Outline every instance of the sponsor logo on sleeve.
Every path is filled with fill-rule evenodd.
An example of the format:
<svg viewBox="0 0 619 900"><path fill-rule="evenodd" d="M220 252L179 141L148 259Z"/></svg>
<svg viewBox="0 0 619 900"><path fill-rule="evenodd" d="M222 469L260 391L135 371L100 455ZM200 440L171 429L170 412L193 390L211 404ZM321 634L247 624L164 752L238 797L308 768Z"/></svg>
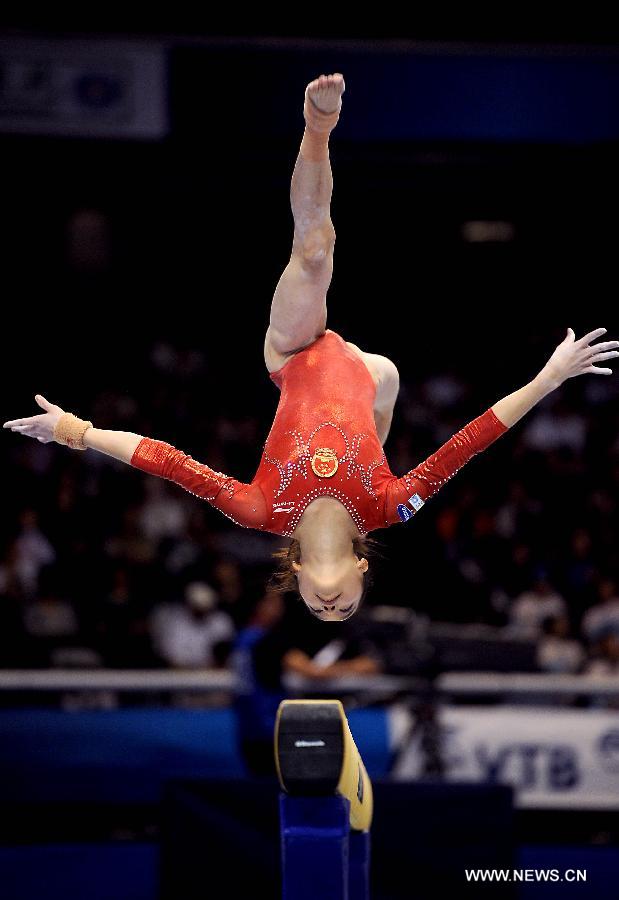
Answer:
<svg viewBox="0 0 619 900"><path fill-rule="evenodd" d="M399 504L397 507L397 511L401 521L405 522L411 519L415 514L424 504L424 502L419 495L416 493L408 499L407 503L414 507L411 509L407 504Z"/></svg>

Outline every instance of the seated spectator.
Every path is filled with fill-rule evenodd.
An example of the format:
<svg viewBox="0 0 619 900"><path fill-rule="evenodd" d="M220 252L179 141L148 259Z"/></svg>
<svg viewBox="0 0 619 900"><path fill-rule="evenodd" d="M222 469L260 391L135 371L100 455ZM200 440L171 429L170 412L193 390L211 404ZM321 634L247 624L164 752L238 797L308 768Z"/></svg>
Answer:
<svg viewBox="0 0 619 900"><path fill-rule="evenodd" d="M259 645L257 659L265 674L271 673L278 681L283 673L295 673L313 680L331 679L354 674L375 674L383 671L382 658L375 645L367 635L367 624L364 615L358 613L353 619L340 622L319 621L308 617L305 608L294 602L287 609L288 614Z"/></svg>
<svg viewBox="0 0 619 900"><path fill-rule="evenodd" d="M570 625L568 617L564 615L546 617L542 623L543 636L537 646L537 661L540 669L545 672L574 674L580 671L585 659L584 649L580 642L570 637Z"/></svg>
<svg viewBox="0 0 619 900"><path fill-rule="evenodd" d="M509 623L507 627L510 633L523 637L536 638L542 634L542 623L547 618L567 615L567 607L564 599L553 587L549 579L547 570L541 566L535 571L535 578L532 588L523 592L514 600L509 615Z"/></svg>
<svg viewBox="0 0 619 900"><path fill-rule="evenodd" d="M202 582L192 582L186 586L183 604L167 603L156 606L150 616L151 630L155 650L169 666L177 668L200 668L217 667L221 661L217 654L220 643L228 644L234 639L235 631L233 622L228 614L219 610L217 594L210 586Z"/></svg>

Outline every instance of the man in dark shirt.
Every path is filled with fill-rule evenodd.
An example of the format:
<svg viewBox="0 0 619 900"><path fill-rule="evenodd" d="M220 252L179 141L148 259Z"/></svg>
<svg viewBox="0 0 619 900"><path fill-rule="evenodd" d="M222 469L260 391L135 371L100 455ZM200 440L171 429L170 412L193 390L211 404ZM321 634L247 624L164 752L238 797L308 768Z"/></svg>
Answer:
<svg viewBox="0 0 619 900"><path fill-rule="evenodd" d="M287 599L284 607L275 612L276 597L281 602L281 596L267 592L258 602L246 628L239 633L233 652L232 663L240 681L240 690L235 702L241 751L250 772L256 775L275 775L273 736L277 706L287 695L282 680L285 673L295 673L317 681L359 674L371 675L382 671L383 665L380 653L369 636L367 622L362 613L348 621L323 622L309 618L300 599Z"/></svg>

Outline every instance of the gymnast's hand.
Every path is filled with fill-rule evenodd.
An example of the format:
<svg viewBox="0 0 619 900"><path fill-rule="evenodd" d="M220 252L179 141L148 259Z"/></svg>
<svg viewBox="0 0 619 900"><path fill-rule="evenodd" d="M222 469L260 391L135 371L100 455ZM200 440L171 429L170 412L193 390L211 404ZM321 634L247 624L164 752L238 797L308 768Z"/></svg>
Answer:
<svg viewBox="0 0 619 900"><path fill-rule="evenodd" d="M45 413L25 418L8 421L3 424L3 428L9 428L13 431L21 433L36 439L42 443L48 443L53 440L54 427L65 411L60 407L49 402L42 395L38 394L34 396L38 405L46 411Z"/></svg>
<svg viewBox="0 0 619 900"><path fill-rule="evenodd" d="M612 369L593 365L597 362L619 356L619 351L612 349L619 346L619 341L613 340L590 345L590 342L607 331L607 328L598 328L586 334L576 341L574 331L568 327L566 337L557 347L545 366L546 373L559 385L571 377L586 373L612 375Z"/></svg>

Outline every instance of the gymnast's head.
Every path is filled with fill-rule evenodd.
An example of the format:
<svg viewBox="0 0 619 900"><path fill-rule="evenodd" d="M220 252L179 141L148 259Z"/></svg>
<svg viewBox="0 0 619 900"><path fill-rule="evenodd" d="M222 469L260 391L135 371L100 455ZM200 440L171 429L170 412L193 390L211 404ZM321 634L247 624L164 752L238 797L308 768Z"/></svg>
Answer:
<svg viewBox="0 0 619 900"><path fill-rule="evenodd" d="M361 606L371 584L371 573L368 559L372 554L374 543L369 537L352 537L349 549L337 554L322 555L311 553L303 554L301 540L291 539L289 547L277 551L272 555L279 563L269 582L270 589L285 592L293 592L299 595L312 615L322 621L344 621L356 613Z"/></svg>

